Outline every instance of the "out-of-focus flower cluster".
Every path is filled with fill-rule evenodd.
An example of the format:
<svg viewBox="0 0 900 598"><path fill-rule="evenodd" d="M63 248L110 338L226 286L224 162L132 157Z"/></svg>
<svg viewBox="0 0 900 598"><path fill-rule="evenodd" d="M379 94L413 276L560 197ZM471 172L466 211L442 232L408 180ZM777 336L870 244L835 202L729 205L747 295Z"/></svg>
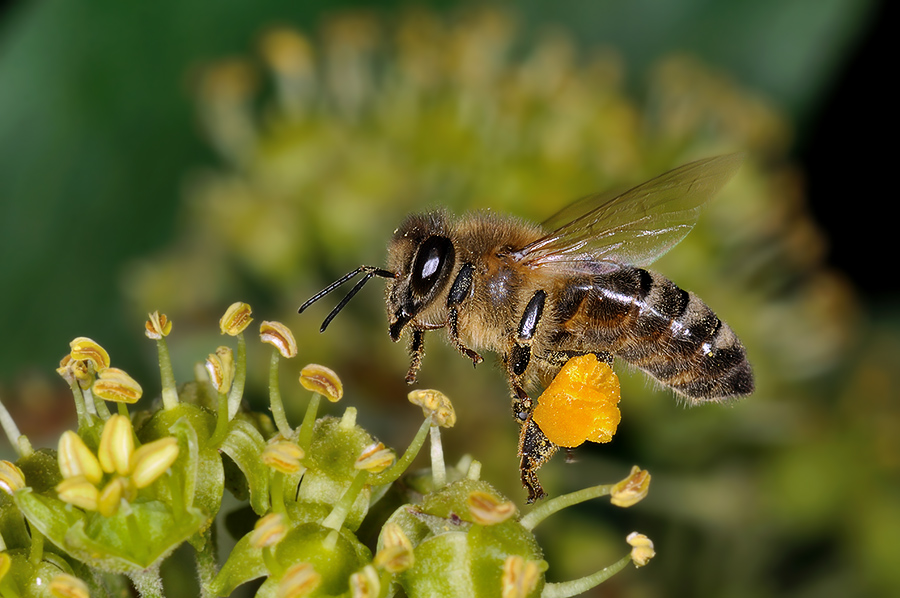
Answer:
<svg viewBox="0 0 900 598"><path fill-rule="evenodd" d="M438 390L416 390L407 398L423 410L424 420L402 456L375 439L357 423L357 410L349 406L340 417L318 415L320 400L342 401L344 388L335 371L314 363L300 369L299 384L312 393L299 426L293 426L286 417L278 378L284 360L297 356L296 340L288 327L274 320L260 323L259 340L271 346L268 413L248 411L242 398L248 349L244 334L253 320L248 303L232 304L220 321L220 333L234 338L237 347L222 345L194 368L195 380L177 387L167 342L174 326L164 314L152 312L145 326L145 335L156 342L161 374L162 395L150 409L129 413L126 406L140 396L140 385L124 372L110 368L108 352L90 338L76 338L58 371L71 388L78 416L77 430L62 433L56 450L34 449L0 405L0 421L20 456L16 462L0 461L0 597L82 597L127 595L131 584L142 597L164 596L160 565L179 546L188 542L195 550L200 596L226 596L252 580L260 598L338 597L387 598L402 590L409 598L438 596L565 597L583 593L632 563L641 568L654 554L653 542L636 531L626 537L630 550L610 566L571 582L551 583L544 578L548 565L532 530L545 518L569 506L608 494L616 506L629 507L646 496L649 474L636 468L618 484L595 486L544 501L525 515L481 476L481 464L468 457L449 468L444 461L440 430L454 427L457 418L451 401ZM220 564L216 529L226 488L243 504L226 515L236 543ZM392 488L407 471L428 437L431 443L431 468ZM377 533L367 545L359 532L364 522ZM110 413L106 401L117 404L118 413Z"/></svg>

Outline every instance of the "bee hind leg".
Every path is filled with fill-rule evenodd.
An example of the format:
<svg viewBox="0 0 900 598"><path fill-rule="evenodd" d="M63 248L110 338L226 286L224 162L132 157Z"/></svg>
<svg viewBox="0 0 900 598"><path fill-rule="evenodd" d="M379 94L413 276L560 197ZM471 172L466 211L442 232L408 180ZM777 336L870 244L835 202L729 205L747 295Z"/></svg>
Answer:
<svg viewBox="0 0 900 598"><path fill-rule="evenodd" d="M544 497L546 493L543 489L537 474L538 469L550 459L559 447L548 439L529 415L521 428L518 449L518 454L520 461L520 474L522 483L528 492L527 504L531 504Z"/></svg>

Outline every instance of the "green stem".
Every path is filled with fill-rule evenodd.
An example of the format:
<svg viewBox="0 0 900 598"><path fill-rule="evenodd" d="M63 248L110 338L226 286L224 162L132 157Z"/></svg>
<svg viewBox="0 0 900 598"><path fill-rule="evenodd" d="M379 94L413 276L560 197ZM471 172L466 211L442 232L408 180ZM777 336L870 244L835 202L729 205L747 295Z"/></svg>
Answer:
<svg viewBox="0 0 900 598"><path fill-rule="evenodd" d="M322 525L335 530L340 530L349 511L355 502L360 492L368 481L369 473L364 470L359 470L348 488L327 517L323 520Z"/></svg>
<svg viewBox="0 0 900 598"><path fill-rule="evenodd" d="M80 428L84 419L87 417L86 409L84 397L81 389L77 381L73 380L70 386L75 404L78 423L78 427Z"/></svg>
<svg viewBox="0 0 900 598"><path fill-rule="evenodd" d="M631 560L630 553L612 565L601 570L591 575L578 579L566 582L545 584L540 598L569 598L581 594L602 583L623 569Z"/></svg>
<svg viewBox="0 0 900 598"><path fill-rule="evenodd" d="M119 402L118 404L117 402L117 410L118 414L130 419L130 417L127 405L124 403Z"/></svg>
<svg viewBox="0 0 900 598"><path fill-rule="evenodd" d="M141 598L164 598L162 580L159 573L159 565L157 564L147 569L133 571L128 574L131 579Z"/></svg>
<svg viewBox="0 0 900 598"><path fill-rule="evenodd" d="M241 403L246 379L246 341L242 332L236 336L238 344L235 365L235 373L230 393L228 397L228 416L229 420L236 415Z"/></svg>
<svg viewBox="0 0 900 598"><path fill-rule="evenodd" d="M197 572L199 578L202 598L212 598L208 590L214 579L217 573L218 555L216 536L216 525L212 524L202 533L205 540L205 546L203 550L195 551L196 557Z"/></svg>
<svg viewBox="0 0 900 598"><path fill-rule="evenodd" d="M274 421L279 431L284 438L291 438L293 431L287 421L280 391L278 366L280 362L280 354L277 350L273 350L270 362L269 380L270 406Z"/></svg>
<svg viewBox="0 0 900 598"><path fill-rule="evenodd" d="M98 415L103 422L107 421L111 416L111 414L106 403L103 399L99 399L95 398L94 403L95 408Z"/></svg>
<svg viewBox="0 0 900 598"><path fill-rule="evenodd" d="M26 456L22 454L19 444L19 440L22 436L15 422L8 411L1 401L0 403L0 424L11 446L16 450L19 457Z"/></svg>
<svg viewBox="0 0 900 598"><path fill-rule="evenodd" d="M383 472L372 476L369 480L370 486L381 486L392 482L399 478L403 473L407 469L418 454L425 441L426 436L430 428L431 422L430 418L426 418L423 422L414 438L400 459L392 466Z"/></svg>
<svg viewBox="0 0 900 598"><path fill-rule="evenodd" d="M161 376L162 392L162 398L164 409L169 410L177 406L179 402L174 374L166 341L164 337L157 339L158 357Z"/></svg>
<svg viewBox="0 0 900 598"><path fill-rule="evenodd" d="M297 440L298 445L306 452L308 451L314 428L321 396L318 392L313 394L305 414L298 433Z"/></svg>
<svg viewBox="0 0 900 598"><path fill-rule="evenodd" d="M613 485L598 485L550 499L540 504L531 511L521 518L520 522L526 529L533 530L539 523L552 514L570 506L595 498L610 494Z"/></svg>
<svg viewBox="0 0 900 598"><path fill-rule="evenodd" d="M430 428L431 452L432 476L435 491L441 488L446 484L446 473L443 455L440 431L440 427L432 422Z"/></svg>

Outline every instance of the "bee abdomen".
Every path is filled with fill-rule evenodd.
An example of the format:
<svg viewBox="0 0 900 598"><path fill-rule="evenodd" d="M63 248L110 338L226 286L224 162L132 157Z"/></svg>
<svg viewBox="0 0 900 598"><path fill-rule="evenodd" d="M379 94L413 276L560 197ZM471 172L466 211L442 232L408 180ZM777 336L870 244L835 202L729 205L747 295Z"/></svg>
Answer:
<svg viewBox="0 0 900 598"><path fill-rule="evenodd" d="M589 321L589 335L596 344L609 350L627 362L639 367L662 383L689 399L699 402L749 394L753 389L752 372L743 347L734 332L696 295L680 288L663 276L638 268L622 268L615 272L597 277L592 290L579 306Z"/></svg>

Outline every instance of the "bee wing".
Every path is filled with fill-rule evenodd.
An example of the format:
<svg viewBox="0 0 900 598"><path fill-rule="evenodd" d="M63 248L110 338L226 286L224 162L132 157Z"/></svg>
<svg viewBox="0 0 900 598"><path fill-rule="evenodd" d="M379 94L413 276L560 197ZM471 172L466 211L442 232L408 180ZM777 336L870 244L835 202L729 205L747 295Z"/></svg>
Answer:
<svg viewBox="0 0 900 598"><path fill-rule="evenodd" d="M694 226L703 205L722 188L736 172L743 159L743 154L732 154L690 162L620 194L603 193L582 198L551 217L547 223L565 222L553 231L516 252L512 255L525 266L536 268L546 265L567 266L579 271L601 272L624 264L644 266L659 258L686 236Z"/></svg>

